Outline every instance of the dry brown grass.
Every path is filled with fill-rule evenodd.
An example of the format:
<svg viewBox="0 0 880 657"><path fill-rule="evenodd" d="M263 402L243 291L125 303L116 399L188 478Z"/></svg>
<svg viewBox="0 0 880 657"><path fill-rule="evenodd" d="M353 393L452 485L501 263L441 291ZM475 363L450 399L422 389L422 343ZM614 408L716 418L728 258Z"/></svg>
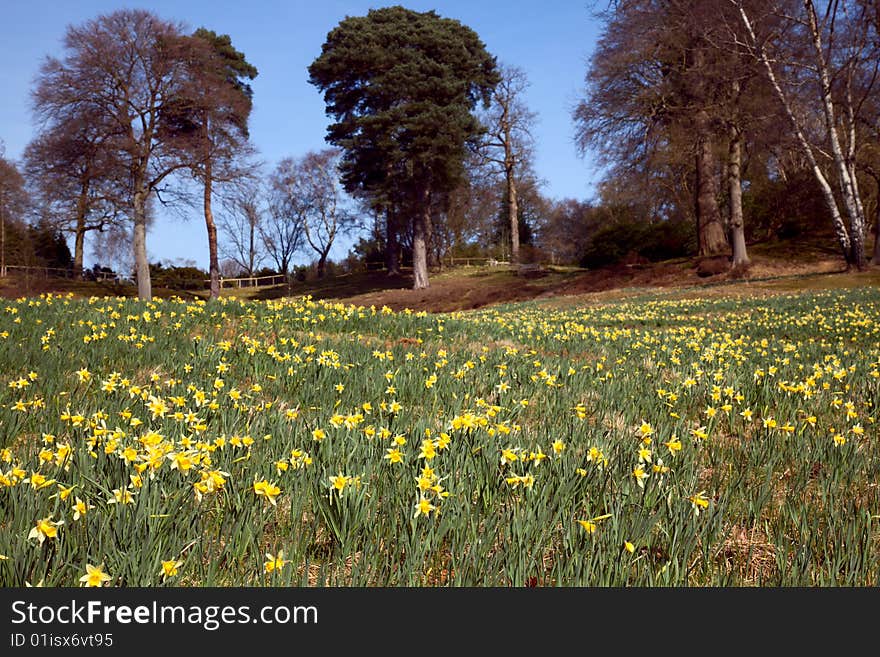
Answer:
<svg viewBox="0 0 880 657"><path fill-rule="evenodd" d="M224 290L223 294L246 299L272 299L304 295L363 306L387 307L397 311L407 308L418 311L445 312L465 311L499 304L537 299L555 306L570 306L624 299L647 291L660 289L685 296L749 295L880 284L880 268L874 267L864 272L847 272L844 260L837 252L833 237L822 236L811 239L750 245L751 265L739 271L724 270L710 276L701 271L699 258L686 258L655 263L615 265L597 270L552 267L543 271L540 278L523 277L511 268L470 267L433 273L427 290L411 290L412 276L388 277L383 271L357 272L323 280L264 288ZM49 292L72 292L76 297L99 296L132 296L137 293L134 287L58 279L23 279L8 277L0 281L0 296L15 298ZM156 297L204 298L204 292L157 289L153 289Z"/></svg>
<svg viewBox="0 0 880 657"><path fill-rule="evenodd" d="M758 526L746 527L735 525L729 528L726 539L717 549L714 556L716 564L728 572L734 573L742 585L765 585L777 575L776 548Z"/></svg>

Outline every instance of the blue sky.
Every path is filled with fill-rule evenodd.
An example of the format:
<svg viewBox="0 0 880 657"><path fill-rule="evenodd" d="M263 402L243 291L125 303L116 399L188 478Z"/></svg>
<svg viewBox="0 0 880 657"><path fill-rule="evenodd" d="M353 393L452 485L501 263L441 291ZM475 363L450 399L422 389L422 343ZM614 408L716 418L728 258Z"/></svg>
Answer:
<svg viewBox="0 0 880 657"><path fill-rule="evenodd" d="M124 0L44 0L8 2L0 28L0 46L6 65L0 68L0 138L5 144L7 158L18 159L35 132L29 107L29 94L40 64L47 55L60 55L65 28L122 8L147 8L166 20L180 21L190 30L203 26L231 36L233 44L260 70L254 84L254 109L251 122L251 136L261 158L270 166L285 156L298 156L327 146L324 137L328 122L320 92L307 82L307 67L319 53L328 32L347 16L365 15L369 9L398 3L330 0L252 0L248 2L193 0L131 2ZM538 116L536 131L536 171L547 182L543 192L552 198L591 198L596 171L590 160L579 157L574 146L571 110L582 90L587 61L598 34L598 25L592 18L589 0L537 2L533 0L439 0L432 2L414 1L399 3L416 11L434 10L442 16L455 19L474 29L498 61L524 69L531 83L526 102ZM147 243L150 260L166 262L193 260L199 268L207 268L207 251L204 222L195 208L184 221L176 215L162 215L149 232ZM341 244L331 257L344 257L348 244ZM86 265L95 262L87 246Z"/></svg>

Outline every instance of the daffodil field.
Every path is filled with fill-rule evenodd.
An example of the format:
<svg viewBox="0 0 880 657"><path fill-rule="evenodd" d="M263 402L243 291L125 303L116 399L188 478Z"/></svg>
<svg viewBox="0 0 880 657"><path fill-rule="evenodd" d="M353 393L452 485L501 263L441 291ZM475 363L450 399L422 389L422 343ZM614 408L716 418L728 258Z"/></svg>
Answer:
<svg viewBox="0 0 880 657"><path fill-rule="evenodd" d="M876 425L880 374L880 291L865 288L781 296L689 299L659 294L575 308L534 302L446 316L358 307L303 298L270 302L86 299L49 295L0 303L0 583L5 586L868 586L880 583L880 443Z"/></svg>

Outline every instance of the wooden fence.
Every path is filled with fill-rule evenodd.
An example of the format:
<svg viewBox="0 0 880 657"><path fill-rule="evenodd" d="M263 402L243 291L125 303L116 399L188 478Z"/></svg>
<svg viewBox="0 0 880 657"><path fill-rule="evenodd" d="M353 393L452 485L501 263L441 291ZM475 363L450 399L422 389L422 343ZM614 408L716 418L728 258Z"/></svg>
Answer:
<svg viewBox="0 0 880 657"><path fill-rule="evenodd" d="M75 276L73 268L57 268L37 266L9 265L5 265L0 271L0 277L4 277L19 272L25 275L47 278L88 278L89 280L106 281L115 281L119 279L118 273L112 272L96 272L90 269L83 269L81 276Z"/></svg>
<svg viewBox="0 0 880 657"><path fill-rule="evenodd" d="M77 278L72 269L33 266L11 265L6 265L0 269L0 277L18 273L29 276L44 278ZM286 283L288 278L281 274L256 277L220 278L221 287L243 288L250 287L262 287ZM161 275L154 276L154 280L161 281L168 286L188 289L202 285L206 287L210 286L210 279L203 280L195 279L178 280L174 279L163 280ZM89 280L117 282L121 280L118 274L113 272L94 271L90 269L84 269L81 277Z"/></svg>
<svg viewBox="0 0 880 657"><path fill-rule="evenodd" d="M442 265L450 267L461 266L507 266L511 263L504 261L500 261L493 258L485 257L449 257L441 259ZM366 266L367 270L381 270L385 269L385 261L366 261Z"/></svg>
<svg viewBox="0 0 880 657"><path fill-rule="evenodd" d="M287 277L281 274L267 276L255 277L225 278L221 276L220 283L221 289L225 287L241 288L250 287L263 287L282 284L287 282ZM207 287L210 285L210 278L204 281Z"/></svg>

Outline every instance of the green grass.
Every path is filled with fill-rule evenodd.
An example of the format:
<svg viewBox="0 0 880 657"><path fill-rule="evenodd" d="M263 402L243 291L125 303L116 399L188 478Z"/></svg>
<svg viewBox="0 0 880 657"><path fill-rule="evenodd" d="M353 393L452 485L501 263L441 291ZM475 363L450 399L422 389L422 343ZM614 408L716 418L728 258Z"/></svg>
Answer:
<svg viewBox="0 0 880 657"><path fill-rule="evenodd" d="M443 315L370 309L311 299L199 302L46 296L5 302L0 312L0 585L76 586L88 565L102 564L116 586L207 585L520 586L532 583L568 586L874 586L879 576L880 454L876 426L880 379L880 291L872 286L835 290L680 298L643 291L635 298L562 308L539 301ZM64 522L40 542L39 521ZM182 562L175 575L165 576L162 562ZM278 558L281 567L266 573L265 562ZM88 512L74 520L77 500Z"/></svg>

